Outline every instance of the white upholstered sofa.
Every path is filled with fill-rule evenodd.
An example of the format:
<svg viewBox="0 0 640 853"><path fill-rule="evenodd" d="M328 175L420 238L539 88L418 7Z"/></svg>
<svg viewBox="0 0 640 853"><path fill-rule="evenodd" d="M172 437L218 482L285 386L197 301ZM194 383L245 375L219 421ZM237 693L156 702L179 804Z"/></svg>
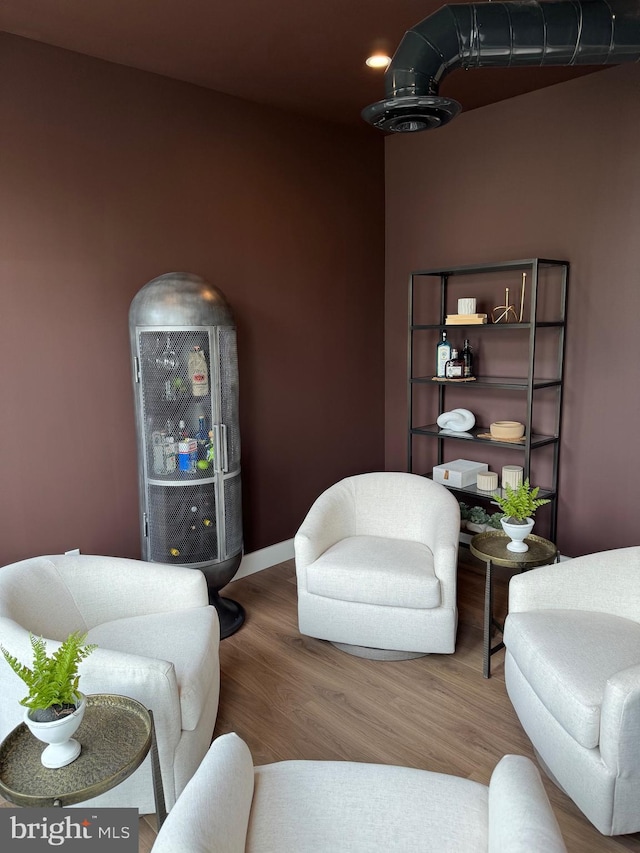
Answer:
<svg viewBox="0 0 640 853"><path fill-rule="evenodd" d="M0 643L29 666L33 660L29 632L48 640L47 649L51 652L72 631L88 632L88 641L99 646L80 666L80 689L85 693L116 693L134 698L153 711L167 809L171 807L209 749L217 715L219 692L219 624L216 610L209 605L206 579L200 571L121 558L84 555L35 557L0 568ZM128 780L90 802L97 807L137 807L142 814L156 812L149 757ZM24 709L18 702L27 694L25 685L0 658L0 739L21 722Z"/></svg>
<svg viewBox="0 0 640 853"><path fill-rule="evenodd" d="M587 555L512 577L509 589L509 613L504 627L506 686L511 702L544 767L602 834L611 835L640 832L640 546Z"/></svg>
<svg viewBox="0 0 640 853"><path fill-rule="evenodd" d="M217 737L205 759L168 816L154 844L153 853L361 853L481 853L561 853L567 851L534 763L524 756L506 756L497 764L488 786L467 779L406 767L336 761L286 761L254 767L248 746L235 733Z"/></svg>
<svg viewBox="0 0 640 853"><path fill-rule="evenodd" d="M348 477L330 487L314 502L294 539L298 592L298 616L300 633L330 641L350 651L372 657L406 657L412 654L454 653L457 623L456 582L460 514L458 502L447 488L418 475L400 472L375 472ZM389 651L397 655L377 654L375 650Z"/></svg>

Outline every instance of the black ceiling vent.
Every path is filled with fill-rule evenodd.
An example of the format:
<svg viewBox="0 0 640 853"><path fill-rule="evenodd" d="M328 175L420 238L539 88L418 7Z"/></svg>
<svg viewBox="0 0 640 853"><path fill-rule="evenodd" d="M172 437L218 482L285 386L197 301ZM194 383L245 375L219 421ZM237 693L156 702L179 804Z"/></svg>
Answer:
<svg viewBox="0 0 640 853"><path fill-rule="evenodd" d="M612 65L640 60L640 0L523 0L523 2L492 2L446 5L406 32L385 74L385 99L366 107L361 116L374 127L393 132L412 132L440 127L455 117L462 107L455 100L438 96L438 87L445 75L459 68L539 66Z"/></svg>

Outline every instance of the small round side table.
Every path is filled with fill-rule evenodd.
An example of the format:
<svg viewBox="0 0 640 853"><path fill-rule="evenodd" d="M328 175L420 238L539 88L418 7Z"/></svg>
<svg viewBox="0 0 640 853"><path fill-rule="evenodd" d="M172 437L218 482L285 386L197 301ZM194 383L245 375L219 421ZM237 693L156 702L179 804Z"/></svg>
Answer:
<svg viewBox="0 0 640 853"><path fill-rule="evenodd" d="M82 746L79 757L64 767L53 769L43 767L40 757L46 745L35 738L24 723L19 724L0 744L0 793L6 800L19 806L34 807L71 806L102 794L120 784L140 766L147 755L151 752L153 784L159 830L166 816L166 810L152 712L139 702L128 697L114 694L89 694L87 698L87 708L82 722L75 736Z"/></svg>
<svg viewBox="0 0 640 853"><path fill-rule="evenodd" d="M503 531L492 530L475 535L470 541L470 551L478 558L484 561L486 566L483 635L483 674L485 678L490 678L490 657L505 646L503 641L491 647L491 629L495 626L502 634L505 624L494 619L493 607L492 566L496 565L513 569L523 572L540 566L558 562L558 550L556 545L547 539L534 535L529 535L524 541L529 546L527 552L511 552L506 547L510 539Z"/></svg>

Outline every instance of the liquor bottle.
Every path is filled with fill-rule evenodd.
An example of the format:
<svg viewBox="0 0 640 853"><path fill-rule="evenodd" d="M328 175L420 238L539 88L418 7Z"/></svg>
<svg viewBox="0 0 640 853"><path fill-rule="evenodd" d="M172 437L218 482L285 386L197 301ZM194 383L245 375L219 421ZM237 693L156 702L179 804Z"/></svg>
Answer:
<svg viewBox="0 0 640 853"><path fill-rule="evenodd" d="M206 455L206 459L212 466L215 461L214 438L214 433L211 429L208 434L208 438Z"/></svg>
<svg viewBox="0 0 640 853"><path fill-rule="evenodd" d="M178 467L181 472L192 474L196 472L197 462L197 442L195 438L189 437L187 429L184 420L180 420L179 425L178 458Z"/></svg>
<svg viewBox="0 0 640 853"><path fill-rule="evenodd" d="M447 339L447 334L446 330L442 330L442 340L437 344L436 351L436 377L445 378L445 367L447 363L451 358L451 346Z"/></svg>
<svg viewBox="0 0 640 853"><path fill-rule="evenodd" d="M474 360L473 353L468 339L465 339L462 354L463 366L464 364L463 373L464 378L469 378L474 376L473 362Z"/></svg>
<svg viewBox="0 0 640 853"><path fill-rule="evenodd" d="M195 439L191 438L187 438L178 442L178 466L180 471L191 474L196 473L197 459L197 443Z"/></svg>
<svg viewBox="0 0 640 853"><path fill-rule="evenodd" d="M209 435L206 426L206 419L203 415L198 418L198 429L195 435L197 443L197 455L198 463L205 463L203 464L198 464L198 468L203 468L208 467L207 454L207 446L209 442Z"/></svg>
<svg viewBox="0 0 640 853"><path fill-rule="evenodd" d="M451 353L451 357L447 362L445 366L445 379L454 379L463 378L464 370L464 363L461 357L460 357L457 349L452 348Z"/></svg>
<svg viewBox="0 0 640 853"><path fill-rule="evenodd" d="M166 473L170 474L176 471L178 464L178 447L172 431L165 436L165 449L164 447Z"/></svg>
<svg viewBox="0 0 640 853"><path fill-rule="evenodd" d="M195 346L189 355L188 364L193 396L198 397L207 395L209 393L208 380L208 370L205 356L199 346Z"/></svg>

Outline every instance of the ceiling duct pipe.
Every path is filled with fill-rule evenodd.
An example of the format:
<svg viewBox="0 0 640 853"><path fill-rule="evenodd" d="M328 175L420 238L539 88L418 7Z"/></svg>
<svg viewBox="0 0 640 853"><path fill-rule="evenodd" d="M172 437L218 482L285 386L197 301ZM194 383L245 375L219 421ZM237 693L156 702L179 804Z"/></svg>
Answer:
<svg viewBox="0 0 640 853"><path fill-rule="evenodd" d="M413 132L440 127L456 117L462 107L454 99L438 96L439 85L447 74L459 68L541 66L608 65L639 61L640 57L640 0L526 0L522 2L492 2L446 5L406 32L385 74L385 99L366 107L361 116L375 127L392 132Z"/></svg>

